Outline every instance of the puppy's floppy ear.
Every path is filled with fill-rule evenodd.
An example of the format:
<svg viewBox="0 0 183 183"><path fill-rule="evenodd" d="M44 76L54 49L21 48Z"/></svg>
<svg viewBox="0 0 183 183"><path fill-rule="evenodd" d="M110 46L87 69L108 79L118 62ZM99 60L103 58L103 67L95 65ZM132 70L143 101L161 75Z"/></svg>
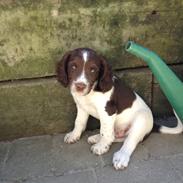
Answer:
<svg viewBox="0 0 183 183"><path fill-rule="evenodd" d="M110 66L105 59L105 57L104 59L101 55L100 57L101 63L99 74L98 83L96 89L97 90L103 92L103 93L106 92L111 89L112 85L113 85L112 76L112 71Z"/></svg>
<svg viewBox="0 0 183 183"><path fill-rule="evenodd" d="M56 72L58 81L65 87L67 87L69 83L68 78L67 67L69 59L71 52L69 52L71 51L67 52L57 64Z"/></svg>

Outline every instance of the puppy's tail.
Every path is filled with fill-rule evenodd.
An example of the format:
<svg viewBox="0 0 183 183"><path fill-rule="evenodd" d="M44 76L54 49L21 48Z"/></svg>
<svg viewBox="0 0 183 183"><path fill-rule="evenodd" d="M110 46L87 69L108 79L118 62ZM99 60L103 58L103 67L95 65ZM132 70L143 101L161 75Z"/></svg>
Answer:
<svg viewBox="0 0 183 183"><path fill-rule="evenodd" d="M179 134L183 132L183 125L181 121L175 112L174 110L174 113L177 119L177 125L174 127L169 127L163 126L156 124L154 124L153 129L154 132L158 132L168 134Z"/></svg>

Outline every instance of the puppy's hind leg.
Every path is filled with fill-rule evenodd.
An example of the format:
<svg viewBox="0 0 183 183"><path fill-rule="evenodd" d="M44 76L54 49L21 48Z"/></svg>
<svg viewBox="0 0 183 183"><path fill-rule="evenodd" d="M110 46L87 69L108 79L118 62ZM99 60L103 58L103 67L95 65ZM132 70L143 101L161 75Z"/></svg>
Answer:
<svg viewBox="0 0 183 183"><path fill-rule="evenodd" d="M114 154L113 159L113 165L115 169L123 169L127 167L131 156L139 142L143 140L144 136L150 132L153 126L153 119L151 113L148 112L150 111L140 111L135 115L135 119L133 122L131 127L129 131L129 134L125 140L123 145L119 151Z"/></svg>

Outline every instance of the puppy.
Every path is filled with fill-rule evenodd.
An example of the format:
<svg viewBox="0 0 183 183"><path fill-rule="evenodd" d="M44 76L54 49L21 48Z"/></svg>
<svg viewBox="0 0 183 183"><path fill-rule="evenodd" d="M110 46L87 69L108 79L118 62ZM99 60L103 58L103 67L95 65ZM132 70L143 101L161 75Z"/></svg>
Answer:
<svg viewBox="0 0 183 183"><path fill-rule="evenodd" d="M142 141L145 136L150 133L153 127L153 116L150 109L142 99L142 98L123 84L117 77L113 75L110 67L104 58L96 53L94 50L87 48L79 48L74 50L67 52L60 61L57 66L57 73L58 81L65 87L69 87L77 108L77 115L74 128L70 133L66 134L64 141L67 143L74 143L80 139L82 133L85 129L89 115L90 115L100 120L100 133L92 136L88 138L88 143L92 144L91 149L92 152L97 155L101 155L107 152L113 142L124 142L120 150L113 155L113 164L115 169L123 169L128 166L130 158L138 143ZM159 126L156 129L161 132L174 133L181 133L183 130L183 124L179 121L176 127L170 128Z"/></svg>

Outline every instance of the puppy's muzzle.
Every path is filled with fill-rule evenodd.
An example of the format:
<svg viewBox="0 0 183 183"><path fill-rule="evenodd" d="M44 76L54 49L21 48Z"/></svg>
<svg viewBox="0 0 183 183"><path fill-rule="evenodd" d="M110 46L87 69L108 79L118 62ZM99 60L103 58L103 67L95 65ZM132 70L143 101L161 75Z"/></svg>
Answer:
<svg viewBox="0 0 183 183"><path fill-rule="evenodd" d="M87 86L87 85L81 82L77 83L75 83L75 87L78 92L80 92L84 91L84 90Z"/></svg>

